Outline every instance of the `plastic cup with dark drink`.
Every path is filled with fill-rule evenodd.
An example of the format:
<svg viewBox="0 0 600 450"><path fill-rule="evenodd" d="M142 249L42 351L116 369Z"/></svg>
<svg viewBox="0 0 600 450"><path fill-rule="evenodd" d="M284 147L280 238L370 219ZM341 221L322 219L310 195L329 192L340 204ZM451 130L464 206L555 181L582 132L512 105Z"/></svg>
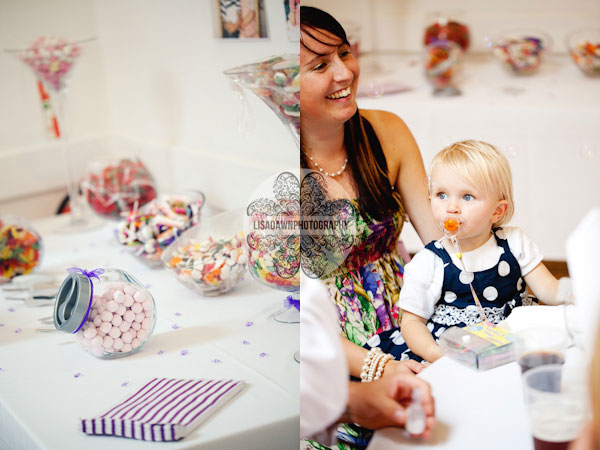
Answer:
<svg viewBox="0 0 600 450"><path fill-rule="evenodd" d="M527 371L523 376L525 402L530 421L535 450L566 450L570 442L576 438L590 417L590 413L586 375L587 371L583 368L575 369L566 367L561 364L550 364L540 366Z"/></svg>
<svg viewBox="0 0 600 450"><path fill-rule="evenodd" d="M515 338L515 346L516 358L521 368L522 373L539 366L551 364L563 364L565 359L565 353L568 346L568 337L566 333L563 329L550 327L535 327L517 332Z"/></svg>

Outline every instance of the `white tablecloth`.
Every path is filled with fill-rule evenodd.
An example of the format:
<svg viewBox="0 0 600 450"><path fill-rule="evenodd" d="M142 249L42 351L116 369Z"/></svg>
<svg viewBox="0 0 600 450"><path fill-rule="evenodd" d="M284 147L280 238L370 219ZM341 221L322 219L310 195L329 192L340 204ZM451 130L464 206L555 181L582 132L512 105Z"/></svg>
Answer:
<svg viewBox="0 0 600 450"><path fill-rule="evenodd" d="M164 269L151 269L121 249L113 234L115 222L108 222L97 230L70 235L53 232L62 218L50 218L33 224L43 237L46 252L39 271L66 274L65 269L74 266L89 269L99 267L125 269L145 284L155 298L158 318L154 333L141 351L131 356L114 360L102 360L87 354L71 336L62 332L36 333L35 329L49 326L39 324L37 319L53 315L51 307L35 308L3 298L8 294L0 292L0 449L128 449L153 447L219 449L297 449L299 432L299 366L292 357L299 346L299 325L275 322L270 315L282 307L285 293L261 286L248 275L232 292L219 297L202 297L186 288ZM153 377L244 379L249 385L239 395L182 441L174 443L151 443L122 438L87 436L78 430L78 419L97 415L133 393Z"/></svg>

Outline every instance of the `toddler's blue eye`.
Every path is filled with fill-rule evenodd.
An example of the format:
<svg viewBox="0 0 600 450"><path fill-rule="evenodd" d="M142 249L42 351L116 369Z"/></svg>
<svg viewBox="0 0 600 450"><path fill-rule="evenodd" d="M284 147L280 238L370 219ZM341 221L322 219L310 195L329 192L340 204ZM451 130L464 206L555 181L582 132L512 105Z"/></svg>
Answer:
<svg viewBox="0 0 600 450"><path fill-rule="evenodd" d="M474 197L470 194L465 194L463 197L464 200L469 201L474 200Z"/></svg>
<svg viewBox="0 0 600 450"><path fill-rule="evenodd" d="M447 198L447 194L442 192L438 193L437 196L438 198L443 200Z"/></svg>

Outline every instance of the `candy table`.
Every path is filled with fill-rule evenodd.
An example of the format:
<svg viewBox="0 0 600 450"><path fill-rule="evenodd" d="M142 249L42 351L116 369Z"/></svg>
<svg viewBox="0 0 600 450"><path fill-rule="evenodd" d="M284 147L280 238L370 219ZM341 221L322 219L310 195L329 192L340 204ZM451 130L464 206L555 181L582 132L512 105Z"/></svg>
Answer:
<svg viewBox="0 0 600 450"><path fill-rule="evenodd" d="M46 273L67 274L64 269L74 266L85 268L108 267L125 269L146 285L155 298L158 317L155 332L141 351L129 357L113 360L100 360L86 353L70 335L58 332L36 332L35 328L50 328L37 320L52 315L52 307L30 307L19 301L6 300L7 293L0 290L0 449L135 449L139 448L200 449L297 449L299 433L299 365L291 358L299 344L299 327L276 322L269 317L281 307L281 296L275 291L262 287L248 276L230 292L220 297L201 297L186 288L164 270L150 268L122 250L114 237L115 222L106 222L100 229L68 235L53 233L68 217L53 217L33 222L43 238L46 251L40 270ZM122 438L84 435L78 428L78 419L96 416L129 396L154 377L233 379L244 379L248 384L239 394L183 440L172 443L154 443Z"/></svg>

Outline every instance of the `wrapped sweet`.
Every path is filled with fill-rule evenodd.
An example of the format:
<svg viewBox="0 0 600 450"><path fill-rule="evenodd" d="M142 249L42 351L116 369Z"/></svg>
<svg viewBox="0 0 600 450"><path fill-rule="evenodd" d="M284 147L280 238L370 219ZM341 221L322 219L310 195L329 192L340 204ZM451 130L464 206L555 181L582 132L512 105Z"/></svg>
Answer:
<svg viewBox="0 0 600 450"><path fill-rule="evenodd" d="M9 281L16 276L31 273L40 263L43 253L42 239L33 227L25 220L19 217L13 216L0 216L0 283Z"/></svg>
<svg viewBox="0 0 600 450"><path fill-rule="evenodd" d="M131 211L119 224L116 232L119 242L143 261L152 264L160 264L160 259L164 250L170 245L187 229L199 223L201 210L204 204L204 194L198 191L192 191L186 193L161 196L138 209Z"/></svg>
<svg viewBox="0 0 600 450"><path fill-rule="evenodd" d="M84 350L98 358L109 359L127 356L139 351L152 334L156 323L156 309L154 299L148 290L130 274L120 269L106 269L98 268L90 271L72 267L58 291L54 307L53 322L57 330L72 334Z"/></svg>
<svg viewBox="0 0 600 450"><path fill-rule="evenodd" d="M246 263L242 217L243 212L235 210L217 215L204 220L181 235L163 254L162 259L163 265L173 273L182 284L199 293L206 296L220 295L229 291L239 282L245 271Z"/></svg>
<svg viewBox="0 0 600 450"><path fill-rule="evenodd" d="M105 160L97 160L92 162L86 177L82 183L86 199L93 210L100 215L119 219L125 213L132 211L136 205L140 207L156 198L156 192L154 178L140 159L136 157L124 157Z"/></svg>

